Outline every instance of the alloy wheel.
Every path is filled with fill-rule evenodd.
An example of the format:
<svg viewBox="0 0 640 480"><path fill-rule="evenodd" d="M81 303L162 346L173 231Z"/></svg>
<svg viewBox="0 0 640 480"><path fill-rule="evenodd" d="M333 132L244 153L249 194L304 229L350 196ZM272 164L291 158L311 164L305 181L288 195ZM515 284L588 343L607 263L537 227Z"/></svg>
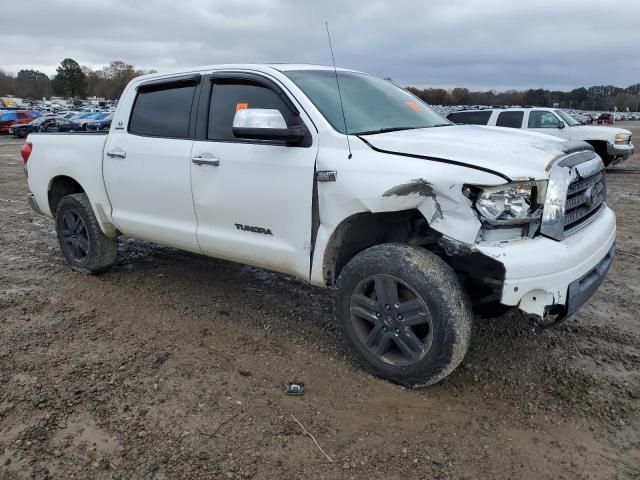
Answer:
<svg viewBox="0 0 640 480"><path fill-rule="evenodd" d="M377 274L365 278L357 285L352 294L350 304L351 323L358 338L368 351L384 362L396 366L406 366L421 360L430 349L433 337L433 322L425 302L411 287L401 280L386 274Z"/></svg>
<svg viewBox="0 0 640 480"><path fill-rule="evenodd" d="M67 255L77 262L83 262L87 257L90 250L90 239L86 225L82 217L77 213L71 210L67 210L63 215L62 222L62 244Z"/></svg>

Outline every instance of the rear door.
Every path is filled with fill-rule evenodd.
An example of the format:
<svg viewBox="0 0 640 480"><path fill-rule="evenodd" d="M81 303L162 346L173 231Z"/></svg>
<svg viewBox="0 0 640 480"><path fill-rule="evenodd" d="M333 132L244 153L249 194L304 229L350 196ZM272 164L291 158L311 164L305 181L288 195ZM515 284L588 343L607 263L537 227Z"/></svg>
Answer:
<svg viewBox="0 0 640 480"><path fill-rule="evenodd" d="M503 111L498 113L496 120L495 125L499 127L516 128L522 128L523 124L524 115L524 111L516 110L511 110L507 111Z"/></svg>
<svg viewBox="0 0 640 480"><path fill-rule="evenodd" d="M127 236L199 252L196 236L196 220L192 199L190 173L190 160L195 122L194 100L199 89L199 76L175 77L144 84L126 98L118 114L117 127L111 130L106 141L103 172L112 207L112 217L118 229ZM130 112L130 117L123 116Z"/></svg>
<svg viewBox="0 0 640 480"><path fill-rule="evenodd" d="M292 110L295 101L273 80L254 74L229 74L219 73L203 84L198 117L198 131L192 154L191 171L194 203L198 220L197 238L204 254L250 264L307 278L310 272L312 201L314 185L314 169L318 147L317 134L309 118L302 112L297 117ZM308 131L303 143L293 146L275 141L237 139L233 134L232 125L236 110L245 108L278 109L289 126L302 120Z"/></svg>

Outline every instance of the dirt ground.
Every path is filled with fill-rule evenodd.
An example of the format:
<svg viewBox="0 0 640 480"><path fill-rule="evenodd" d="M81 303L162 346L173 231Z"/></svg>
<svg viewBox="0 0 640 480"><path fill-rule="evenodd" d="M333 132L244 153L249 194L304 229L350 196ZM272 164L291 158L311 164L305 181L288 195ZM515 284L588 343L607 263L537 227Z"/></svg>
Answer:
<svg viewBox="0 0 640 480"><path fill-rule="evenodd" d="M63 262L51 220L31 212L25 201L27 187L18 150L22 142L0 137L0 479L276 478L353 479L640 479L640 202L640 153L620 167L637 171L607 173L608 201L618 216L618 253L610 274L594 297L566 325L538 333L523 315L513 312L496 319L476 321L471 348L462 366L439 385L411 391L366 374L350 357L333 325L332 291L313 288L286 276L128 239L119 241L119 266L100 276L87 277L70 270ZM292 379L305 381L305 396L286 397L282 384ZM294 415L333 461L329 461L293 419ZM633 127L635 139L640 139L640 127Z"/></svg>

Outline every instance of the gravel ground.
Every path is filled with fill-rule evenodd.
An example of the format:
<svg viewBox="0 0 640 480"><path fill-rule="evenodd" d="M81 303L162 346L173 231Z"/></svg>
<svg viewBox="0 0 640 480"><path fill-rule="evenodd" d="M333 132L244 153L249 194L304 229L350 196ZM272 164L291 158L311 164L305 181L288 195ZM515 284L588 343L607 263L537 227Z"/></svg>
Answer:
<svg viewBox="0 0 640 480"><path fill-rule="evenodd" d="M488 479L640 479L640 346L637 319L640 304L640 173L607 173L609 202L618 215L618 255L605 283L568 324L538 333L528 319L516 312L475 323L471 348L462 366L439 385L411 391L365 374L351 359L333 325L332 293L277 274L128 239L119 241L119 266L100 276L88 277L72 272L62 260L51 221L30 211L24 200L27 188L18 151L21 143L3 136L0 140L0 479L122 479L153 478ZM293 378L305 381L306 395L299 397L285 396L282 385ZM292 417L296 417L332 460L328 460ZM640 154L623 165L640 172ZM640 138L640 128L633 127L635 138Z"/></svg>

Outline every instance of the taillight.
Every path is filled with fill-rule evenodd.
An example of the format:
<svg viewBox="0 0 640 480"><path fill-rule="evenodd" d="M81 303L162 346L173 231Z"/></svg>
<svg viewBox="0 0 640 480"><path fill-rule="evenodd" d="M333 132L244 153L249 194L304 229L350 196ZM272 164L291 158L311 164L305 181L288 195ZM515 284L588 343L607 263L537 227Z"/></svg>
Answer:
<svg viewBox="0 0 640 480"><path fill-rule="evenodd" d="M32 143L27 142L22 146L20 151L22 158L26 164L32 152L33 146L32 148Z"/></svg>

